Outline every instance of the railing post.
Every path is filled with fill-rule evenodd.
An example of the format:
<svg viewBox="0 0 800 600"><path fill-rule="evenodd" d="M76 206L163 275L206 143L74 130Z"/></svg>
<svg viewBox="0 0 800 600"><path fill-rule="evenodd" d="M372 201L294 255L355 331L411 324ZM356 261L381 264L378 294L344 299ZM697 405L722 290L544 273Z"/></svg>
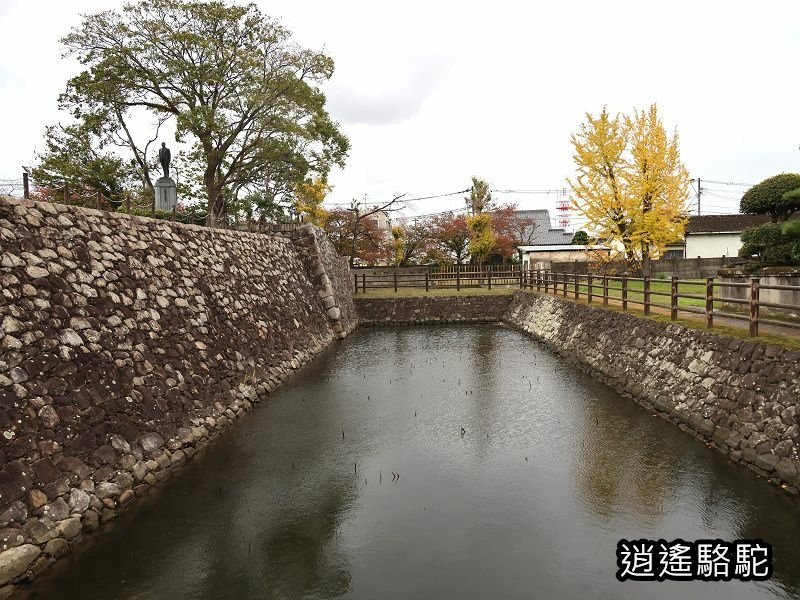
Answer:
<svg viewBox="0 0 800 600"><path fill-rule="evenodd" d="M541 270L537 268L536 273L536 286L537 292L541 292Z"/></svg>
<svg viewBox="0 0 800 600"><path fill-rule="evenodd" d="M627 311L628 304L627 300L628 294L628 283L627 274L625 271L622 276L621 284L622 290L621 289L622 299L622 310Z"/></svg>
<svg viewBox="0 0 800 600"><path fill-rule="evenodd" d="M593 295L593 277L591 272L587 272L587 303L590 304L592 303Z"/></svg>
<svg viewBox="0 0 800 600"><path fill-rule="evenodd" d="M651 290L651 281L649 275L645 275L643 284L644 292L644 315L647 316L650 314Z"/></svg>
<svg viewBox="0 0 800 600"><path fill-rule="evenodd" d="M362 293L364 293L365 295L367 288L366 277L366 273L362 274Z"/></svg>
<svg viewBox="0 0 800 600"><path fill-rule="evenodd" d="M608 277L606 273L603 273L603 280L602 284L603 290L603 306L608 306Z"/></svg>
<svg viewBox="0 0 800 600"><path fill-rule="evenodd" d="M549 274L547 270L545 270L544 273L544 293L546 294L548 293L549 283Z"/></svg>
<svg viewBox="0 0 800 600"><path fill-rule="evenodd" d="M523 275L522 265L520 263L519 272L519 289L523 289L524 288ZM513 265L512 268L513 270Z"/></svg>
<svg viewBox="0 0 800 600"><path fill-rule="evenodd" d="M678 286L677 277L674 273L671 277L671 295L670 300L671 320L673 321L677 320L678 306Z"/></svg>
<svg viewBox="0 0 800 600"><path fill-rule="evenodd" d="M492 288L492 278L491 280L492 274L491 270L491 266L490 264L487 268L487 277L488 289L491 290Z"/></svg>
<svg viewBox="0 0 800 600"><path fill-rule="evenodd" d="M563 297L567 298L568 277L568 273L564 272L566 273L563 273Z"/></svg>
<svg viewBox="0 0 800 600"><path fill-rule="evenodd" d="M429 273L426 269L425 276L425 287L427 293L429 290Z"/></svg>
<svg viewBox="0 0 800 600"><path fill-rule="evenodd" d="M354 273L354 283L355 281L354 293L357 294L358 292L358 274L356 273Z"/></svg>
<svg viewBox="0 0 800 600"><path fill-rule="evenodd" d="M713 327L713 284L714 278L709 276L706 280L706 288L705 317L706 327L709 328Z"/></svg>
<svg viewBox="0 0 800 600"><path fill-rule="evenodd" d="M750 293L750 300L749 331L750 336L753 337L758 336L759 324L759 278L751 278Z"/></svg>
<svg viewBox="0 0 800 600"><path fill-rule="evenodd" d="M456 275L457 291L460 291L460 264L456 264Z"/></svg>
<svg viewBox="0 0 800 600"><path fill-rule="evenodd" d="M393 272L394 293L397 293L398 289L397 271L397 267Z"/></svg>
<svg viewBox="0 0 800 600"><path fill-rule="evenodd" d="M579 279L577 269L573 275L574 279L574 298L575 300L579 300Z"/></svg>

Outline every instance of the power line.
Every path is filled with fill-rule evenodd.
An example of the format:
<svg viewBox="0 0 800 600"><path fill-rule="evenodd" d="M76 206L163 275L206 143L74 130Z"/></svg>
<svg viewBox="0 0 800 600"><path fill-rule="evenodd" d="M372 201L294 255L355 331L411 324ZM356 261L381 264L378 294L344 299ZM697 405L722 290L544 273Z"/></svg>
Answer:
<svg viewBox="0 0 800 600"><path fill-rule="evenodd" d="M406 199L400 199L401 203L413 202L423 200L433 199L440 198L462 194L470 191L470 187L468 189L452 192L442 194L438 194ZM328 206L350 206L352 203L344 203L341 202L337 203L328 203ZM380 204L382 201L368 201L371 203L376 204ZM365 199L365 203L367 202Z"/></svg>
<svg viewBox="0 0 800 600"><path fill-rule="evenodd" d="M709 180L705 179L704 181L707 183L717 184L731 186L752 187L757 184L747 183L740 183L736 182L724 181Z"/></svg>

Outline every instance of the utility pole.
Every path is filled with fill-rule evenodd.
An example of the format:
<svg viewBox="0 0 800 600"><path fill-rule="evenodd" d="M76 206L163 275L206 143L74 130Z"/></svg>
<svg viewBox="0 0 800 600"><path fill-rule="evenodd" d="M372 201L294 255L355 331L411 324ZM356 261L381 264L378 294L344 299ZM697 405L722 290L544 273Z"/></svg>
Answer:
<svg viewBox="0 0 800 600"><path fill-rule="evenodd" d="M701 214L701 196L702 192L701 185L701 180L698 176L697 181L697 215L700 216Z"/></svg>

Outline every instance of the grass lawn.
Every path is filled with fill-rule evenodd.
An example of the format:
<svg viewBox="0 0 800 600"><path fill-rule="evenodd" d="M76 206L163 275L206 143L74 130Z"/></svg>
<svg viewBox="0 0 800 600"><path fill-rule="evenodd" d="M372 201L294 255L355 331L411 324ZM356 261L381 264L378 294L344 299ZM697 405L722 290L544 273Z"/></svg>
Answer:
<svg viewBox="0 0 800 600"><path fill-rule="evenodd" d="M368 287L366 294L361 293L360 287L356 297L389 297L393 296L416 297L429 295L436 296L464 295L507 294L519 289L518 283L505 283L499 284L493 283L491 291L484 282L483 286L467 287L472 281L465 278L462 282L461 292L456 290L454 280L452 287L442 288L431 287L430 291L426 292L424 287L407 287L399 286L396 293L391 285L382 288ZM671 283L667 280L651 280L651 302L668 306L670 302ZM644 301L643 282L631 280L628 284L628 299ZM705 280L697 280L697 284L679 284L679 293L698 294L705 294ZM609 282L609 298L622 298L621 281L613 281ZM691 298L679 298L679 306L690 306L705 307L705 300ZM597 286L597 279L593 284L593 293L596 301L601 300L602 296L602 286ZM569 298L574 298L574 284L567 283L567 294ZM580 294L582 298L586 297L587 285L580 285ZM563 288L563 284L559 284L559 296ZM669 294L666 296L658 295L660 293Z"/></svg>
<svg viewBox="0 0 800 600"><path fill-rule="evenodd" d="M800 339L793 337L787 337L762 333L755 337L750 337L746 321L739 327L720 325L715 322L714 327L710 330L705 327L704 318L700 315L696 318L680 316L676 321L671 321L670 316L666 314L652 313L645 317L641 308L629 308L628 312L640 317L651 319L662 322L673 322L689 328L702 330L717 333L750 341L758 341L800 350ZM609 304L605 309L622 312L621 305ZM794 331L789 334L794 336Z"/></svg>
<svg viewBox="0 0 800 600"><path fill-rule="evenodd" d="M668 306L670 305L671 285L670 280L659 280L651 279L651 302ZM689 280L697 283L681 283L678 287L678 294L705 295L705 279ZM628 300L644 301L644 281L628 281ZM618 280L611 280L607 283L609 287L608 298L622 298L622 282ZM693 298L678 298L678 306L688 306L705 307L705 300ZM592 281L593 295L595 299L603 299L602 278L597 278ZM574 297L574 283L567 282L567 297ZM585 285L580 285L579 288L581 297L585 297L589 287ZM563 289L563 282L558 287L560 294Z"/></svg>

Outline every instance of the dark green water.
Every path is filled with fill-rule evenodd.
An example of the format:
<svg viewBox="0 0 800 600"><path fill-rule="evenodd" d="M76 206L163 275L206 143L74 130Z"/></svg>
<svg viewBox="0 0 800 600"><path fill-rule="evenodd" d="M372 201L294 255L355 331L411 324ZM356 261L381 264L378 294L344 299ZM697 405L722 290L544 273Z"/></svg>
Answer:
<svg viewBox="0 0 800 600"><path fill-rule="evenodd" d="M562 361L522 334L497 326L360 330L322 356L215 442L149 500L125 515L73 560L65 560L31 588L31 598L75 599L424 598L684 598L723 599L800 598L800 503ZM619 538L722 539L761 538L775 547L775 577L766 583L617 582L615 550Z"/></svg>

